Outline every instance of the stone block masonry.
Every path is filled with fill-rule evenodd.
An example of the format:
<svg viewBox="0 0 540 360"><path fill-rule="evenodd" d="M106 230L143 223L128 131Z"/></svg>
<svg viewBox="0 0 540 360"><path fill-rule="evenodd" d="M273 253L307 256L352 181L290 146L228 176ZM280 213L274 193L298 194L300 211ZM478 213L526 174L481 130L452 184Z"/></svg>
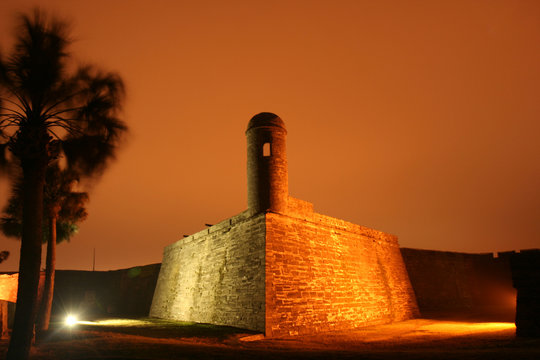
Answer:
<svg viewBox="0 0 540 360"><path fill-rule="evenodd" d="M251 217L245 212L202 231L185 238L165 248L162 265L149 316L164 318L232 326L260 331L265 331L265 279L264 275L265 259L265 215L261 214Z"/></svg>
<svg viewBox="0 0 540 360"><path fill-rule="evenodd" d="M400 252L396 237L341 220L312 212L312 204L289 197L289 210L286 214L266 213L266 335L273 337L349 329L372 324L404 320L419 315L415 298Z"/></svg>

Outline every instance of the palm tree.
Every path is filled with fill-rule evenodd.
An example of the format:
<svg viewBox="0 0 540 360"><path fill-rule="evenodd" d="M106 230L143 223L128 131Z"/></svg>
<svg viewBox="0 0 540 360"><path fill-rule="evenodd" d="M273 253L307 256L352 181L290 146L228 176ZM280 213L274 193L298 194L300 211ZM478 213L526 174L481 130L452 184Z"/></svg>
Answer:
<svg viewBox="0 0 540 360"><path fill-rule="evenodd" d="M46 210L48 223L47 224L48 231L44 289L38 314L37 325L39 330L47 330L49 326L53 297L55 274L56 252L56 244L69 239L77 230L76 224L86 219L87 215L85 205L88 200L88 194L85 192L78 192L72 191L72 186L74 182L78 181L78 177L72 172L68 170L61 170L57 165L48 167L46 176L45 197L44 203Z"/></svg>
<svg viewBox="0 0 540 360"><path fill-rule="evenodd" d="M114 156L120 136L128 129L117 116L124 98L124 88L122 80L117 74L101 72L90 66L79 67L76 71L70 72L69 39L65 23L53 18L48 18L36 9L32 15L22 15L14 48L10 56L0 58L0 133L0 164L6 164L6 150L10 151L22 172L22 221L24 225L22 230L17 303L12 335L7 355L7 359L27 359L32 341L33 327L37 310L37 292L40 268L43 209L43 191L47 166L53 160L64 154L70 167L82 175L99 175Z"/></svg>
<svg viewBox="0 0 540 360"><path fill-rule="evenodd" d="M77 192L72 190L72 184L78 180L77 175L67 169L61 170L56 163L47 167L46 180L44 191L44 206L45 212L43 226L43 243L47 244L44 290L41 299L37 320L38 330L47 330L49 325L53 296L55 273L56 245L64 241L68 241L78 230L77 224L85 220L87 216L85 205L89 199L87 192ZM23 196L21 189L21 180L13 183L12 193L4 210L4 215L0 220L0 231L6 236L20 239L22 230L22 223L21 219L22 209L21 200Z"/></svg>

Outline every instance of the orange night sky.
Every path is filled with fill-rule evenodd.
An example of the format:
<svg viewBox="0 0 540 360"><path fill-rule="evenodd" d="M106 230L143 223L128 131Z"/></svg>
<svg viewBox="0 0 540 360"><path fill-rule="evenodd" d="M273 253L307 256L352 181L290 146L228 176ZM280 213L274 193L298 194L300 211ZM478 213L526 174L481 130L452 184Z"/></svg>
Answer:
<svg viewBox="0 0 540 360"><path fill-rule="evenodd" d="M92 252L95 247L97 271L161 262L163 247L205 227L243 211L247 207L245 129L250 118L261 111L275 112L285 121L288 131L289 188L292 196L313 202L316 211L397 235L402 247L474 252L502 251L540 247L540 27L540 2L512 0L387 1L337 0L241 1L55 0L40 1L6 0L0 1L0 47L4 54L10 49L15 14L42 2L43 8L71 21L75 40L72 50L76 58L121 73L129 90L124 115L131 132L117 160L91 191L90 215L72 242L58 246L58 269L92 269ZM0 250L11 250L11 258L0 265L0 272L18 269L19 242L0 236ZM4 205L9 189L5 179L0 181L0 207Z"/></svg>

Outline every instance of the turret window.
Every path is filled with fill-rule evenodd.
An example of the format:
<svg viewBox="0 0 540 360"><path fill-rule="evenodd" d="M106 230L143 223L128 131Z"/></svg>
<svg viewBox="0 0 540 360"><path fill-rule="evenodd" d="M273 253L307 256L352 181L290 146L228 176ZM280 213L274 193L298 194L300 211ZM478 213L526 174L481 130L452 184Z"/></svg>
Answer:
<svg viewBox="0 0 540 360"><path fill-rule="evenodd" d="M267 157L271 156L271 143L268 142L263 144L263 157Z"/></svg>

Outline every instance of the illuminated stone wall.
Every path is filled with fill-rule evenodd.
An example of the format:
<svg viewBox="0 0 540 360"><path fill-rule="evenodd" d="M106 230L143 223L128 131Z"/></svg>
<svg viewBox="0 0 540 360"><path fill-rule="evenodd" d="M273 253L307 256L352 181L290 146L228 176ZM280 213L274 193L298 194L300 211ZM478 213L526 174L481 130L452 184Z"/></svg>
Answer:
<svg viewBox="0 0 540 360"><path fill-rule="evenodd" d="M384 233L313 212L313 204L289 197L286 214L267 212L250 217L248 211L174 243L166 248L151 309L150 316L164 318L232 326L262 331L270 337L353 328L370 324L391 322L411 318L418 313L413 291L399 249L396 237Z"/></svg>
<svg viewBox="0 0 540 360"><path fill-rule="evenodd" d="M3 300L11 302L16 302L17 297L18 281L18 272L13 274L0 274L0 300Z"/></svg>
<svg viewBox="0 0 540 360"><path fill-rule="evenodd" d="M267 213L266 262L266 336L279 336L347 329L375 323L385 323L411 318L418 314L415 298L401 255L396 237L341 220L312 212L312 204L289 197L289 210L287 214Z"/></svg>
<svg viewBox="0 0 540 360"><path fill-rule="evenodd" d="M234 326L242 328L264 331L264 323L265 279L264 275L265 249L265 218L263 213L250 218L246 212L183 239L165 248L162 265L149 316L164 318Z"/></svg>
<svg viewBox="0 0 540 360"><path fill-rule="evenodd" d="M17 302L18 278L18 273L6 273L4 274L0 274L0 300L4 300L10 302ZM41 297L44 285L45 273L42 271L40 274L38 289L38 298Z"/></svg>

